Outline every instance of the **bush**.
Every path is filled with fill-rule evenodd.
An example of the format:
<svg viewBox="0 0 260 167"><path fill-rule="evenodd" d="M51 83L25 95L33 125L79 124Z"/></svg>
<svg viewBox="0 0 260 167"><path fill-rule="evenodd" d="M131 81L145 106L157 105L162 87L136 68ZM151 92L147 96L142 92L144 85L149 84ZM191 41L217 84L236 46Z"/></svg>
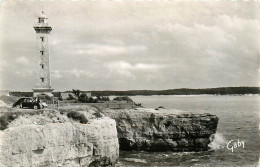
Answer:
<svg viewBox="0 0 260 167"><path fill-rule="evenodd" d="M151 114L149 119L150 123L155 123L156 117L157 116L153 113Z"/></svg>
<svg viewBox="0 0 260 167"><path fill-rule="evenodd" d="M18 116L14 114L9 113L7 114L6 114L0 117L0 130L2 130L6 129L10 122L16 119Z"/></svg>
<svg viewBox="0 0 260 167"><path fill-rule="evenodd" d="M96 113L92 114L96 116L96 118L100 118L104 116L101 114L103 111L102 107L98 106L92 105L91 106L96 109Z"/></svg>
<svg viewBox="0 0 260 167"><path fill-rule="evenodd" d="M98 102L97 99L92 98L94 97L89 97L84 93L83 93L79 96L78 100L79 102L84 103L97 103Z"/></svg>
<svg viewBox="0 0 260 167"><path fill-rule="evenodd" d="M80 96L81 92L80 90L72 89L72 93L78 98Z"/></svg>
<svg viewBox="0 0 260 167"><path fill-rule="evenodd" d="M39 98L43 101L48 101L53 99L49 96L44 94L41 94L37 96Z"/></svg>
<svg viewBox="0 0 260 167"><path fill-rule="evenodd" d="M63 101L63 99L61 95L58 97L59 102L60 101Z"/></svg>
<svg viewBox="0 0 260 167"><path fill-rule="evenodd" d="M88 121L84 114L80 113L76 111L69 111L71 112L67 113L67 117L69 118L73 118L72 119L80 122L81 123L88 123Z"/></svg>
<svg viewBox="0 0 260 167"><path fill-rule="evenodd" d="M115 101L122 101L133 102L133 100L127 96L123 96L119 97L116 97L112 100Z"/></svg>
<svg viewBox="0 0 260 167"><path fill-rule="evenodd" d="M142 104L143 103L134 103L135 106L139 107L143 107Z"/></svg>
<svg viewBox="0 0 260 167"><path fill-rule="evenodd" d="M68 96L66 100L75 100L76 99L72 94L68 94L69 98Z"/></svg>
<svg viewBox="0 0 260 167"><path fill-rule="evenodd" d="M102 106L90 105L98 111L102 113L104 108L100 107Z"/></svg>
<svg viewBox="0 0 260 167"><path fill-rule="evenodd" d="M81 93L78 97L78 101L82 103L86 103L86 102L88 99L87 95L85 93Z"/></svg>
<svg viewBox="0 0 260 167"><path fill-rule="evenodd" d="M97 117L95 118L99 118L103 117L100 111L98 111L92 115L95 115Z"/></svg>
<svg viewBox="0 0 260 167"><path fill-rule="evenodd" d="M85 93L83 93L79 90L72 89L72 93L74 94L69 94L69 97L65 100L77 100L77 102L84 103L97 103L98 101L98 99L94 99L93 97L87 97L89 96ZM109 100L109 98L107 99L108 98L104 98L105 100Z"/></svg>
<svg viewBox="0 0 260 167"><path fill-rule="evenodd" d="M109 97L105 96L97 96L97 101L99 102L110 101Z"/></svg>

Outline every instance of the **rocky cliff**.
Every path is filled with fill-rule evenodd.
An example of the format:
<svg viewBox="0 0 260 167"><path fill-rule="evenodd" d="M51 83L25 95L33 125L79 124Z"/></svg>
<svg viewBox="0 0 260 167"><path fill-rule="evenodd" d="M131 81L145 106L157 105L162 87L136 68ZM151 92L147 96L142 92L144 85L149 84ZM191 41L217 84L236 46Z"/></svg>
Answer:
<svg viewBox="0 0 260 167"><path fill-rule="evenodd" d="M66 106L60 107L60 111L50 110L40 110L36 111L32 110L7 109L0 108L2 112L0 115L0 129L0 166L3 167L33 166L37 167L44 166L55 167L62 166L66 167L101 166L106 166L113 165L116 161L119 155L119 149L124 150L166 151L196 151L207 150L210 142L211 135L215 133L217 128L218 119L215 115L207 114L197 114L187 113L169 114L166 110L165 112L143 109L135 109L115 110L107 109L101 114L100 109L87 106ZM110 117L103 117L104 114ZM79 114L74 114L76 110ZM6 116L6 113L12 114ZM84 120L81 116L84 115ZM82 121L86 123L79 123Z"/></svg>
<svg viewBox="0 0 260 167"><path fill-rule="evenodd" d="M39 114L23 114L9 124L7 129L0 131L0 167L14 167L22 166L26 167L33 166L33 167L46 166L56 167L60 166L64 167L103 166L108 166L114 164L119 155L119 148L116 127L116 123L113 119L106 117L91 119L86 125L72 120L67 117L66 114L55 111L44 111Z"/></svg>
<svg viewBox="0 0 260 167"><path fill-rule="evenodd" d="M134 150L157 151L200 151L209 149L208 144L210 143L210 139L211 135L216 133L218 119L215 115L207 114L194 114L190 113L182 114L176 114L156 113L151 110L133 110L106 110L105 114L112 118L116 120L117 124L117 128L120 150Z"/></svg>

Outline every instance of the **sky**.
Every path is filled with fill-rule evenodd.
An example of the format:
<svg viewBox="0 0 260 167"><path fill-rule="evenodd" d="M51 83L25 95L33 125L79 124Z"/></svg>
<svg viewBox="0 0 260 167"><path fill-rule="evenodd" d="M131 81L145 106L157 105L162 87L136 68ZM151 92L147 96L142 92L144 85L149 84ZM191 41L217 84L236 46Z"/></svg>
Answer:
<svg viewBox="0 0 260 167"><path fill-rule="evenodd" d="M135 1L67 1L38 1L2 0L0 6L0 89L4 89L20 91L31 91L35 85L36 45L36 36L33 26L43 8L53 30L50 34L51 84L55 91L61 91L74 89L87 90L134 90L147 89L158 90L180 88L204 88L238 86L259 86L260 72L259 64L260 60L260 16L259 3L255 1Z"/></svg>

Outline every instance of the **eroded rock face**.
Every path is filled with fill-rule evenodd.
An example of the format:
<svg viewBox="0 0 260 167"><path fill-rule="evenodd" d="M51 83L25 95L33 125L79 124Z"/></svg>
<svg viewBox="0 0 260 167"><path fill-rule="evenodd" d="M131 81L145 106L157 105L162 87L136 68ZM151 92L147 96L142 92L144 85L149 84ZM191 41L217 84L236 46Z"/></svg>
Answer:
<svg viewBox="0 0 260 167"><path fill-rule="evenodd" d="M115 162L119 155L119 149L116 126L116 122L108 117L106 117L99 119L95 119L86 124L82 124L74 122L48 123L43 125L35 124L37 125L28 124L10 127L4 131L0 131L0 167L33 166L33 167L40 166L51 166L56 167L60 166L64 167L95 166L106 166L111 165Z"/></svg>
<svg viewBox="0 0 260 167"><path fill-rule="evenodd" d="M209 149L208 145L210 142L210 136L216 133L218 119L215 115L207 114L163 114L144 111L136 110L108 110L104 113L117 121L117 128L118 136L119 140L120 150L134 150L157 151L200 151Z"/></svg>

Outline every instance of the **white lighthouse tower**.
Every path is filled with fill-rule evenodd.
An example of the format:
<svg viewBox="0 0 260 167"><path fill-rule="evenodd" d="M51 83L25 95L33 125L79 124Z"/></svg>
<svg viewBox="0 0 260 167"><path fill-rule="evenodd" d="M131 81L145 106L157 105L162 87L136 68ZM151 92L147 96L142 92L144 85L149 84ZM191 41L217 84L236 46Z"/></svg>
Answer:
<svg viewBox="0 0 260 167"><path fill-rule="evenodd" d="M43 10L39 17L37 22L34 26L34 28L36 32L36 40L37 52L36 57L37 55L36 62L36 82L35 86L33 90L33 96L35 97L39 95L47 95L51 97L53 97L51 85L50 72L50 64L49 43L49 35L52 29L48 24L48 19L45 15Z"/></svg>

